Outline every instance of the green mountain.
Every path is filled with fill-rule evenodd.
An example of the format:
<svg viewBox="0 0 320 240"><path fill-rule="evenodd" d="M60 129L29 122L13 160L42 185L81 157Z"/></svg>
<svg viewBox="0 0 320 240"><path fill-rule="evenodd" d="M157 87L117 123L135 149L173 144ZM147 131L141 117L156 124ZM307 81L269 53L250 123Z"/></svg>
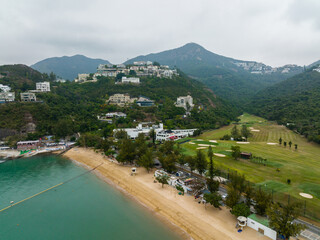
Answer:
<svg viewBox="0 0 320 240"><path fill-rule="evenodd" d="M50 81L51 80L49 76L47 74L43 74L25 65L20 64L17 64L13 65L4 65L0 66L0 84L9 85L12 89L13 91L18 90L24 91L27 90L35 89L36 82L46 81ZM55 78L55 76L51 74L51 77Z"/></svg>
<svg viewBox="0 0 320 240"><path fill-rule="evenodd" d="M204 83L218 95L240 105L245 102L258 91L262 89L296 74L302 72L303 68L295 65L288 65L278 68L273 68L262 63L258 63L253 61L244 61L222 56L211 52L199 45L194 43L190 43L178 48L158 53L149 54L145 56L139 56L129 60L124 64L131 64L136 61L156 61L164 65L168 65L172 67L177 67L191 77L199 80Z"/></svg>
<svg viewBox="0 0 320 240"><path fill-rule="evenodd" d="M68 56L48 58L34 64L30 67L40 72L49 74L52 72L58 76L64 79L71 80L75 79L79 73L92 73L96 72L96 70L99 64L109 64L109 61L100 59L94 59L81 55L73 55L75 56L68 57Z"/></svg>
<svg viewBox="0 0 320 240"><path fill-rule="evenodd" d="M115 78L99 77L97 82L80 84L73 82L61 83L55 82L51 82L51 92L45 93L37 93L37 99L41 100L41 103L29 103L15 102L0 105L0 129L10 129L19 132L23 132L27 123L25 119L32 119L32 123L36 124L36 133L28 137L33 138L41 136L45 134L53 134L61 137L75 133L94 132L102 134L106 137L112 134L113 127L133 127L135 123L143 121L163 122L167 128L191 128L210 129L219 127L228 124L235 119L240 113L237 109L217 96L203 84L180 73L180 76L175 76L171 79L166 78L148 77L141 77L141 85L121 84L115 84ZM117 93L126 93L133 97L145 96L155 101L156 106L146 108L135 105L123 108L113 105L109 105L105 102L111 95ZM185 110L182 108L175 107L174 103L179 96L185 96L189 94L192 96L196 106L191 112L191 116L184 118ZM118 120L115 124L111 125L104 122L98 121L97 116L111 111L121 111L127 113L127 118ZM16 88L16 93L22 89ZM26 76L23 72L21 76Z"/></svg>
<svg viewBox="0 0 320 240"><path fill-rule="evenodd" d="M320 143L320 73L316 71L312 68L303 73L297 75L273 86L263 90L257 94L249 104L247 109L251 112L255 114L266 118L270 120L274 120L281 124L287 125L289 128L293 129L306 136L310 140Z"/></svg>

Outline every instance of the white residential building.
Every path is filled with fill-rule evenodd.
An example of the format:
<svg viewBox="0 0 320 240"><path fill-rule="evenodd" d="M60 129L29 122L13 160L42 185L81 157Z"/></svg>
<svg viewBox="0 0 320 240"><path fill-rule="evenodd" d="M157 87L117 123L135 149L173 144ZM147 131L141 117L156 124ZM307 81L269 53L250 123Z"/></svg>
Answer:
<svg viewBox="0 0 320 240"><path fill-rule="evenodd" d="M316 71L320 73L320 64L317 68L313 69L313 71Z"/></svg>
<svg viewBox="0 0 320 240"><path fill-rule="evenodd" d="M104 115L98 116L98 120L105 121L111 124L112 123L114 118L125 118L128 116L124 113L120 112L111 112L109 113L108 113Z"/></svg>
<svg viewBox="0 0 320 240"><path fill-rule="evenodd" d="M11 88L10 87L6 85L0 84L0 91L1 89L0 93L1 91L4 92L10 92Z"/></svg>
<svg viewBox="0 0 320 240"><path fill-rule="evenodd" d="M36 83L36 90L40 92L50 92L50 82L40 82Z"/></svg>
<svg viewBox="0 0 320 240"><path fill-rule="evenodd" d="M124 83L127 83L140 84L140 79L138 78L132 77L126 78L128 77L122 77L122 81L120 82Z"/></svg>
<svg viewBox="0 0 320 240"><path fill-rule="evenodd" d="M111 96L110 96L108 100L108 103L120 106L122 107L128 104L130 104L134 102L134 101L138 99L136 98L131 98L129 94L115 94Z"/></svg>
<svg viewBox="0 0 320 240"><path fill-rule="evenodd" d="M90 77L90 74L83 73L85 74L78 74L78 76L75 80L75 82L80 82L78 83L85 82L86 82L88 77Z"/></svg>
<svg viewBox="0 0 320 240"><path fill-rule="evenodd" d="M139 133L144 133L142 134L148 135L152 129L154 129L156 134L156 140L158 141L177 140L185 137L192 136L195 130L198 130L196 129L186 129L170 130L166 130L163 128L163 124L161 122L159 125L155 125L149 126L148 123L141 123L135 128L130 128L116 129L115 128L114 133L118 131L122 130L126 131L130 139L134 139L138 137Z"/></svg>
<svg viewBox="0 0 320 240"><path fill-rule="evenodd" d="M35 93L30 92L26 92L24 93L20 93L21 101L26 102L36 102L36 97Z"/></svg>
<svg viewBox="0 0 320 240"><path fill-rule="evenodd" d="M186 108L184 109L188 111L190 110L194 107L193 100L193 98L189 95L185 96L178 97L175 105L177 106L175 107L181 107ZM188 108L189 106L189 110Z"/></svg>
<svg viewBox="0 0 320 240"><path fill-rule="evenodd" d="M161 131L163 130L163 124L161 123L158 125L147 126L149 125L145 123L141 123L135 128L128 128L118 129L114 129L114 133L115 133L122 130L126 131L130 139L134 139L137 138L140 133L142 133L146 135L148 135L152 129L154 129L156 133L156 134Z"/></svg>
<svg viewBox="0 0 320 240"><path fill-rule="evenodd" d="M13 92L0 92L0 102L11 102L15 100L15 93Z"/></svg>

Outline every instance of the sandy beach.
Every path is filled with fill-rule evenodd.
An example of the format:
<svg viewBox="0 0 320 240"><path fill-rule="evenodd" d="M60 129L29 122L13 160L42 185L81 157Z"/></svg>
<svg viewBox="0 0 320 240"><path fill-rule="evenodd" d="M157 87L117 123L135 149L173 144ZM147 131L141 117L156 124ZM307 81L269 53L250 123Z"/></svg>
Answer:
<svg viewBox="0 0 320 240"><path fill-rule="evenodd" d="M269 239L250 228L246 227L243 232L239 233L235 229L236 221L234 216L230 214L229 210L223 207L222 210L216 209L208 205L206 207L202 204L198 204L194 197L186 195L182 196L178 195L177 190L166 184L162 189L161 184L153 182L153 170L149 173L144 169L138 167L138 173L135 177L130 175L131 167L119 165L108 160L100 154L89 149L79 148L73 148L64 154L64 156L91 169L92 168L99 166L94 172L107 182L113 185L132 197L150 210L163 221L180 234L183 239L224 239L222 240L233 239L260 240Z"/></svg>

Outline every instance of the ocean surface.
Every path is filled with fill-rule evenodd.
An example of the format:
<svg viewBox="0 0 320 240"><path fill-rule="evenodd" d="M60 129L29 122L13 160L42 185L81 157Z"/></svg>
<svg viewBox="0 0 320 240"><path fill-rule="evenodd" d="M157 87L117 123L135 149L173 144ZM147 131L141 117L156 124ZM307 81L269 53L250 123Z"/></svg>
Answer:
<svg viewBox="0 0 320 240"><path fill-rule="evenodd" d="M169 240L180 239L176 234L148 211L132 200L100 179L92 173L64 158L52 155L7 161L0 164L0 238L6 240L77 240L96 240L103 239L114 240L141 239ZM1 211L3 209L10 205L10 201L22 202L6 209ZM61 183L62 184L38 195L38 193ZM36 197L21 201L37 193Z"/></svg>

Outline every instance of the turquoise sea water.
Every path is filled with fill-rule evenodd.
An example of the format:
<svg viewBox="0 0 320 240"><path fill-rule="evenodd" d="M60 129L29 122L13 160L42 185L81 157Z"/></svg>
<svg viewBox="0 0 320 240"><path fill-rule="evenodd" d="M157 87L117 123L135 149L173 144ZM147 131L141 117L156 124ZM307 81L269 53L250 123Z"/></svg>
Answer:
<svg viewBox="0 0 320 240"><path fill-rule="evenodd" d="M18 202L62 182L66 183L0 212L0 239L11 240L71 240L75 239L80 240L116 239L120 240L143 239L167 240L180 239L171 230L138 204L110 186L91 173L83 174L88 171L61 157L52 155L7 161L0 164L0 210L10 205L10 201Z"/></svg>

